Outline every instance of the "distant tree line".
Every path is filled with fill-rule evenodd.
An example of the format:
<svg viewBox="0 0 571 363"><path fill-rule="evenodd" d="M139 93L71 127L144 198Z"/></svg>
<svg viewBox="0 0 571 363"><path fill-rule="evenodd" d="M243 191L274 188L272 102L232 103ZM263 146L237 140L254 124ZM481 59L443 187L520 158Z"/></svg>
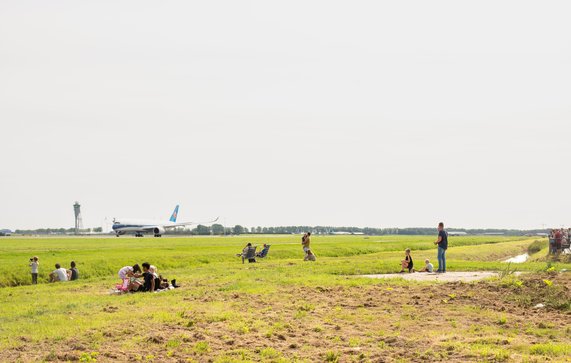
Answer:
<svg viewBox="0 0 571 363"><path fill-rule="evenodd" d="M174 232L176 234L189 235L228 235L232 234L236 235L243 234L300 234L309 231L315 234L354 233L368 235L428 235L436 233L436 228L425 228L421 227L411 228L392 228L350 227L314 226L295 226L263 227L259 226L250 228L239 225L229 228L219 224L215 224L211 226L198 225L196 228L190 229L178 230ZM541 229L533 230L499 229L477 229L449 228L450 231L464 232L471 235L482 234L524 235L529 234L541 233L546 231Z"/></svg>
<svg viewBox="0 0 571 363"><path fill-rule="evenodd" d="M305 226L255 227L248 228L240 225L236 225L232 227L226 227L220 224L214 224L210 226L199 225L192 229L182 228L174 230L169 230L167 234L184 235L229 235L252 234L301 234L308 231L317 234L354 233L368 235L426 235L435 234L436 229L420 227L412 228L382 228L360 227ZM541 233L546 231L541 229L531 230L501 229L479 229L447 228L451 231L464 232L471 235L486 234L520 235ZM15 234L71 234L75 233L75 228L42 228L44 229L26 230L16 230ZM80 230L80 233L102 233L102 227L96 228L84 229Z"/></svg>
<svg viewBox="0 0 571 363"><path fill-rule="evenodd" d="M75 234L75 228L41 228L39 229L28 230L22 229L16 229L15 232L17 234ZM102 227L82 229L78 230L80 234L97 233L102 233Z"/></svg>

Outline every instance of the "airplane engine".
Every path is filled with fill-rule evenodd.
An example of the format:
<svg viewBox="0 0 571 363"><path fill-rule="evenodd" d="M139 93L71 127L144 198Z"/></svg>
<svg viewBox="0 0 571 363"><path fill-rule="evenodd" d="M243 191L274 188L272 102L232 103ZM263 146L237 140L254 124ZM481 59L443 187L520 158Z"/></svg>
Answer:
<svg viewBox="0 0 571 363"><path fill-rule="evenodd" d="M160 236L165 233L165 229L161 227L155 227L153 230L154 235L156 236Z"/></svg>

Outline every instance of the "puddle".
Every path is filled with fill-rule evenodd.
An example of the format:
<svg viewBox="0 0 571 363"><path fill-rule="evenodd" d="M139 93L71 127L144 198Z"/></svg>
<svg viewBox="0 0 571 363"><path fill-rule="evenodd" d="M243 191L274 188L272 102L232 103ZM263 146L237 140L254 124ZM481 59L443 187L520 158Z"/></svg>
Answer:
<svg viewBox="0 0 571 363"><path fill-rule="evenodd" d="M528 253L527 253L512 257L503 261L503 262L508 263L522 263L527 261L529 257Z"/></svg>

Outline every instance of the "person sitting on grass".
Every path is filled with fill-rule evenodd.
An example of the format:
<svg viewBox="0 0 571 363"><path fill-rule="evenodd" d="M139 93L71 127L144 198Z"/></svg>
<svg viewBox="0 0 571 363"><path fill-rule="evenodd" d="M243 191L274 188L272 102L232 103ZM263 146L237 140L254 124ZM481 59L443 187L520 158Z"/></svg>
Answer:
<svg viewBox="0 0 571 363"><path fill-rule="evenodd" d="M418 272L425 272L432 273L434 270L433 264L431 263L430 263L429 259L426 259L425 262L425 267Z"/></svg>
<svg viewBox="0 0 571 363"><path fill-rule="evenodd" d="M158 270L156 266L152 265L150 265L149 272L152 273L155 278L159 278Z"/></svg>
<svg viewBox="0 0 571 363"><path fill-rule="evenodd" d="M243 263L246 258L247 258L249 263L254 263L256 262L255 257L255 251L256 247L252 247L252 243L247 243L247 245L243 248L242 253L238 254L235 255L238 257L242 257L242 258Z"/></svg>
<svg viewBox="0 0 571 363"><path fill-rule="evenodd" d="M60 263L56 263L55 266L56 269L49 275L50 281L51 282L64 282L68 281L68 276L67 271L66 269L61 267Z"/></svg>
<svg viewBox="0 0 571 363"><path fill-rule="evenodd" d="M408 247L405 251L405 259L401 261L401 269L400 273L404 273L406 268L407 269L409 273L414 272L414 268L413 261L411 254L411 251Z"/></svg>
<svg viewBox="0 0 571 363"><path fill-rule="evenodd" d="M306 252L304 259L304 261L316 261L316 257L314 253L309 249L307 249Z"/></svg>
<svg viewBox="0 0 571 363"><path fill-rule="evenodd" d="M71 261L70 266L71 267L69 271L70 271L70 281L73 281L78 279L79 277L79 273L77 267L76 269L76 265L75 261Z"/></svg>
<svg viewBox="0 0 571 363"><path fill-rule="evenodd" d="M155 279L155 290L169 289L169 285L168 280L163 278L158 272L157 266L151 265L148 272L152 273Z"/></svg>
<svg viewBox="0 0 571 363"><path fill-rule="evenodd" d="M154 292L160 288L160 281L155 275L151 269L151 265L147 262L142 263L143 272L142 277L143 275L144 283L139 289L139 291L146 292Z"/></svg>
<svg viewBox="0 0 571 363"><path fill-rule="evenodd" d="M252 243L248 242L246 246L243 248L242 252L236 255L236 256L240 256L245 255L252 246Z"/></svg>
<svg viewBox="0 0 571 363"><path fill-rule="evenodd" d="M271 245L265 244L263 244L263 249L261 251L256 253L256 257L265 258L269 250L270 246Z"/></svg>

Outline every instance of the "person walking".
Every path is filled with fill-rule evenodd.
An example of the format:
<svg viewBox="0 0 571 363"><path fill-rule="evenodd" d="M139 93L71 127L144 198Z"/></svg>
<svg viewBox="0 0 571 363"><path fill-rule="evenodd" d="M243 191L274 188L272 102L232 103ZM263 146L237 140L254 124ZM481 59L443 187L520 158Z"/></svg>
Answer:
<svg viewBox="0 0 571 363"><path fill-rule="evenodd" d="M441 221L438 226L438 239L433 243L438 246L438 252L437 256L438 260L438 266L437 273L446 273L446 259L445 255L448 247L448 233L444 229L444 225Z"/></svg>

